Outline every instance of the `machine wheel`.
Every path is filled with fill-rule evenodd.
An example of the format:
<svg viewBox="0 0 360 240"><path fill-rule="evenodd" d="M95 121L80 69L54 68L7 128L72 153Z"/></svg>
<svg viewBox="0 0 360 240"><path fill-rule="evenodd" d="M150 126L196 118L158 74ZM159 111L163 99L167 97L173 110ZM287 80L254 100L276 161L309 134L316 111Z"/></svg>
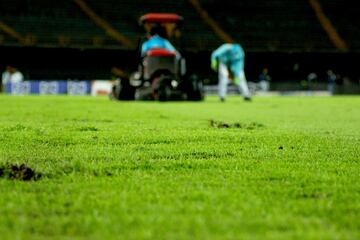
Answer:
<svg viewBox="0 0 360 240"><path fill-rule="evenodd" d="M200 79L194 74L189 77L189 83L187 89L187 100L192 101L202 101L204 98L204 88L203 81Z"/></svg>
<svg viewBox="0 0 360 240"><path fill-rule="evenodd" d="M114 86L112 91L112 95L113 95L115 99L122 100L135 100L135 87L131 86L128 79L120 79Z"/></svg>
<svg viewBox="0 0 360 240"><path fill-rule="evenodd" d="M125 78L120 80L119 89L119 100L135 100L135 92L136 88L130 85L130 83L129 79Z"/></svg>

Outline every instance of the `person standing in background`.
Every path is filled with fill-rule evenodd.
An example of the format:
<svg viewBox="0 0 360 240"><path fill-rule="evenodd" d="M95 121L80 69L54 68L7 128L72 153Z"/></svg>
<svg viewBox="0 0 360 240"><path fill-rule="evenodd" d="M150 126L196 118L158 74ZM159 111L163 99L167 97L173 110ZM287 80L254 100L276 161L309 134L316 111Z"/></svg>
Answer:
<svg viewBox="0 0 360 240"><path fill-rule="evenodd" d="M337 79L337 75L332 71L334 70L329 69L327 72L327 78L328 86L328 90L332 96L335 92L335 87Z"/></svg>
<svg viewBox="0 0 360 240"><path fill-rule="evenodd" d="M259 82L260 90L263 91L269 91L270 87L270 83L271 77L270 77L268 68L265 67L262 71L260 75L259 76Z"/></svg>
<svg viewBox="0 0 360 240"><path fill-rule="evenodd" d="M1 82L3 88L4 90L4 88L8 82L12 83L16 83L24 81L24 77L22 73L16 68L12 66L8 65L2 75Z"/></svg>

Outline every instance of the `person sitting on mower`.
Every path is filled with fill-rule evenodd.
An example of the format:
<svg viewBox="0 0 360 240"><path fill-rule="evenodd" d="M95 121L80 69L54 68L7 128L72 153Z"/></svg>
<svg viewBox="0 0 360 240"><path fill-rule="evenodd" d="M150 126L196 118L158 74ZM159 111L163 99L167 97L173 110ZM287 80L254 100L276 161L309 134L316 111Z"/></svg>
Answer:
<svg viewBox="0 0 360 240"><path fill-rule="evenodd" d="M180 58L180 54L179 53L171 43L165 38L166 36L166 31L163 27L158 25L153 27L150 32L150 35L149 39L142 44L141 52L141 56L144 57L148 51L155 48L168 50L172 52L176 52L176 55L178 59Z"/></svg>

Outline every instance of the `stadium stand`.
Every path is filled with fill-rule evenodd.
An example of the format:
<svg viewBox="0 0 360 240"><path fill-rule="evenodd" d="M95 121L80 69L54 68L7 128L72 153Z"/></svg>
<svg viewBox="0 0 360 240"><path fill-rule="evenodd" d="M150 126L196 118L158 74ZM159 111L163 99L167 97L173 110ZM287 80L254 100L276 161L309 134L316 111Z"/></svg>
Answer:
<svg viewBox="0 0 360 240"><path fill-rule="evenodd" d="M229 0L198 0L200 4L224 31L235 40L241 42L248 51L337 51L313 12L308 1L298 0L289 1L283 0L275 0L271 1L263 0L254 1L250 0L235 1ZM0 45L32 45L50 47L101 48L119 49L130 47L124 46L110 36L81 10L73 0L60 1L48 0L1 0L0 5L0 21L7 25L24 37L23 41L10 36L4 30L0 30ZM95 13L106 21L115 29L132 41L134 45L143 34L143 30L138 25L138 18L142 15L149 12L175 12L184 16L185 20L182 40L175 43L181 48L191 50L204 50L211 49L219 45L223 40L206 24L189 0L168 1L156 0L147 1L139 0L124 0L120 2L113 0L83 0ZM360 46L359 26L356 8L349 5L356 4L349 1L333 0L326 1L321 0L324 10L340 33L350 44L353 50L358 50Z"/></svg>
<svg viewBox="0 0 360 240"><path fill-rule="evenodd" d="M234 38L243 44L246 49L250 49L254 51L262 51L266 50L275 51L308 51L319 50L330 51L335 49L329 40L326 34L317 20L307 1L297 0L290 1L282 0L278 0L268 1L264 0L256 1L248 0L238 1L224 0L220 1L212 0L201 0L203 6L223 27Z"/></svg>
<svg viewBox="0 0 360 240"><path fill-rule="evenodd" d="M264 0L179 0L175 1L153 0L65 0L61 1L49 0L0 0L0 50L3 56L0 60L0 69L4 68L9 62L18 65L28 79L109 79L111 67L118 66L129 72L136 70L139 62L139 53L134 51L140 39L144 37L144 32L138 23L139 17L150 12L172 12L182 15L185 19L181 38L171 41L187 59L187 65L212 83L216 83L216 77L210 68L209 54L226 39L233 39L243 45L247 53L246 62L246 74L249 79L257 79L259 73L265 66L269 68L275 81L299 81L307 76L310 71L316 71L321 77L329 67L358 83L358 72L356 66L360 58L360 24L358 12L359 3L348 0L274 0L270 1ZM330 20L333 28L349 47L349 51L345 54L334 44L311 3L315 1L321 4L321 10L326 18ZM128 39L133 44L126 44L110 34L109 28ZM83 2L97 17L91 16L88 11L79 6L79 2ZM37 56L36 62L33 56Z"/></svg>
<svg viewBox="0 0 360 240"><path fill-rule="evenodd" d="M50 47L58 46L63 47L76 47L85 48L94 47L121 48L117 42L109 36L87 16L86 16L72 0L64 1L28 0L29 1L17 0L5 0L0 2L0 13L2 21L23 35L34 38L30 45ZM131 0L122 1L120 6L117 1L111 0L98 1L88 0L85 1L97 14L107 20L113 27L117 29L123 34L136 43L140 37L144 35L143 31L138 25L138 18L142 15L149 12L176 12L184 16L186 20L184 30L187 33L179 44L182 48L205 49L217 46L221 42L213 33L202 21L186 0L172 1L149 1ZM0 40L0 44L15 45L20 44L17 39L9 38L3 31L0 35L7 39Z"/></svg>
<svg viewBox="0 0 360 240"><path fill-rule="evenodd" d="M28 38L32 36L34 40L27 45L33 45L47 47L101 47L106 46L115 48L119 45L105 34L103 30L99 28L85 15L78 8L72 1L61 1L31 0L25 1L19 0L4 0L0 2L0 13L2 21L20 33ZM17 40L7 38L4 44L14 45L18 44Z"/></svg>
<svg viewBox="0 0 360 240"><path fill-rule="evenodd" d="M144 14L151 12L175 12L183 16L185 20L183 31L184 33L181 42L177 43L179 48L204 50L205 49L212 48L220 44L221 42L211 30L203 23L201 19L191 6L187 0L170 1L154 0L150 1L132 0L122 1L120 6L115 3L111 0L98 1L94 0L87 0L88 4L94 8L102 16L112 23L112 25L118 29L121 29L123 33L135 41L136 41L144 34L142 29L138 25L138 18Z"/></svg>
<svg viewBox="0 0 360 240"><path fill-rule="evenodd" d="M320 0L321 3L326 14L332 21L336 28L339 32L342 37L347 41L351 50L360 50L360 27L359 14L360 4L358 1L344 0Z"/></svg>

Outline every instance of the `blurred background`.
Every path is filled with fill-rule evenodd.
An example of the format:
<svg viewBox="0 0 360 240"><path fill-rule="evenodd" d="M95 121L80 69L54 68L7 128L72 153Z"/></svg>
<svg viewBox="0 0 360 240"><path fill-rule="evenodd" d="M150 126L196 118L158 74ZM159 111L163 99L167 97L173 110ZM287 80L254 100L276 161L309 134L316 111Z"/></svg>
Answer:
<svg viewBox="0 0 360 240"><path fill-rule="evenodd" d="M337 93L360 93L360 19L359 15L360 3L356 1L344 0L237 0L179 0L173 1L149 0L0 0L0 68L3 72L8 65L14 66L22 72L26 80L76 80L113 79L117 76L115 69L129 73L136 70L139 62L138 41L144 37L144 31L139 25L139 18L144 14L152 12L159 13L176 13L184 17L183 29L171 41L186 59L189 70L201 76L207 85L217 85L217 76L210 68L210 53L225 41L236 42L242 45L246 53L245 72L249 81L257 83L265 67L270 78L270 90L326 90L329 79L329 69L336 77Z"/></svg>

